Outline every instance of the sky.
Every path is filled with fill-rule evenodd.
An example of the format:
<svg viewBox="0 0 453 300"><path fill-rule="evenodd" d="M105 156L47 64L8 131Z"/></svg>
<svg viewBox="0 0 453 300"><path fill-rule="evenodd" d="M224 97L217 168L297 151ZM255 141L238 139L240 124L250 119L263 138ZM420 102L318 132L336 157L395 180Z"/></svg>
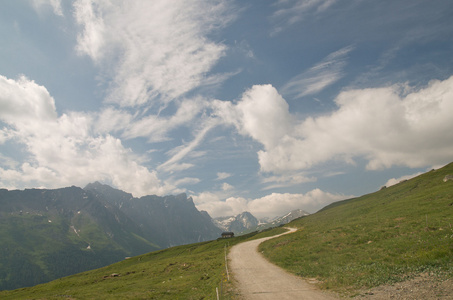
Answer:
<svg viewBox="0 0 453 300"><path fill-rule="evenodd" d="M312 213L332 202L373 192L453 161L453 1L402 0L398 1L330 0L156 0L150 1L128 0L2 0L0 4L0 189L81 187L95 180L138 196L187 193L199 210L205 210L213 217L233 215L248 211L260 218L280 216L294 209L303 209Z"/></svg>

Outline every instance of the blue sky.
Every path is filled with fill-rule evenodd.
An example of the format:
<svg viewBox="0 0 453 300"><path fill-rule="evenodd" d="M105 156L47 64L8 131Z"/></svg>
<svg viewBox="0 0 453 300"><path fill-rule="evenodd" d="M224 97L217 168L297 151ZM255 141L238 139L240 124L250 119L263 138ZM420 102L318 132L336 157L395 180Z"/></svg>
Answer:
<svg viewBox="0 0 453 300"><path fill-rule="evenodd" d="M143 1L75 0L1 1L0 18L0 187L11 189L83 186L96 180L139 196L150 194L164 195L186 192L200 209L207 210L213 217L236 214L246 210L259 217L273 217L297 208L312 212L334 201L367 193L453 161L453 4L449 1L278 0L274 1L167 0Z"/></svg>

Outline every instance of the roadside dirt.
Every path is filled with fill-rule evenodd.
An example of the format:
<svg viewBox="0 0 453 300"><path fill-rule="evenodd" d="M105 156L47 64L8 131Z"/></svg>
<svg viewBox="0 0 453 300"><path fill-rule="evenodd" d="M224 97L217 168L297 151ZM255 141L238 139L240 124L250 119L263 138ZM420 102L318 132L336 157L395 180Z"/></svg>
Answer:
<svg viewBox="0 0 453 300"><path fill-rule="evenodd" d="M323 292L317 289L315 285L307 282L302 279L287 272L266 260L257 250L259 244L266 240L274 238L281 235L254 240L236 245L232 247L228 256L229 260L229 268L234 277L235 283L239 290L239 298L244 299L277 299L281 300L290 299L316 299L321 300L338 299L337 296ZM282 234L288 234L297 230L291 227L289 231Z"/></svg>
<svg viewBox="0 0 453 300"><path fill-rule="evenodd" d="M421 299L425 300L438 299L453 299L453 279L443 278L425 273L413 279L391 285L384 285L366 291L362 291L359 296L357 296L353 299L367 299L380 300L393 299L416 300Z"/></svg>

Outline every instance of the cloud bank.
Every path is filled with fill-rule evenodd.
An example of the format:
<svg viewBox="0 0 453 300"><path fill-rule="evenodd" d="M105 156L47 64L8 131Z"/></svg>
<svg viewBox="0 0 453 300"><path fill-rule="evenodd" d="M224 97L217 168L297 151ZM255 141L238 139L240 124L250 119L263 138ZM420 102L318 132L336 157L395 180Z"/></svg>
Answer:
<svg viewBox="0 0 453 300"><path fill-rule="evenodd" d="M450 162L453 151L453 119L451 115L453 108L453 76L445 80L433 80L424 88L396 85L378 88L346 90L340 93L335 100L338 109L328 114L299 120L288 111L288 105L275 88L269 85L258 85L245 92L237 104L216 103L219 108L218 115L228 124L235 126L240 134L251 137L262 145L263 149L257 152L261 172L268 173L283 174L296 171L313 169L318 165L331 161L338 161L353 165L357 159L366 159L368 170L377 170L394 166L421 167Z"/></svg>
<svg viewBox="0 0 453 300"><path fill-rule="evenodd" d="M192 196L198 209L207 211L213 217L236 215L248 210L257 218L275 217L282 216L292 210L300 208L312 213L333 202L347 198L347 196L325 192L319 189L315 189L304 194L275 193L256 199L248 199L240 197L230 197L223 201L216 194L207 192L196 196Z"/></svg>

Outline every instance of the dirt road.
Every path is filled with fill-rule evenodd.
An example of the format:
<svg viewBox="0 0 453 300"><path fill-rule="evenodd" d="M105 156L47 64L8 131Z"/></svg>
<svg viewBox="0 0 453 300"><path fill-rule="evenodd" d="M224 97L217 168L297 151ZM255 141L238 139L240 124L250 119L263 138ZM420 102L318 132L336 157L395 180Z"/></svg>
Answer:
<svg viewBox="0 0 453 300"><path fill-rule="evenodd" d="M337 298L317 290L314 285L312 285L300 278L287 272L266 260L257 250L259 244L264 241L278 236L270 237L254 240L236 245L231 249L228 256L229 260L229 268L234 277L237 286L242 297L246 299L276 299L280 300L289 299L314 299L325 300ZM288 234L297 230L291 227L290 230L284 234Z"/></svg>

